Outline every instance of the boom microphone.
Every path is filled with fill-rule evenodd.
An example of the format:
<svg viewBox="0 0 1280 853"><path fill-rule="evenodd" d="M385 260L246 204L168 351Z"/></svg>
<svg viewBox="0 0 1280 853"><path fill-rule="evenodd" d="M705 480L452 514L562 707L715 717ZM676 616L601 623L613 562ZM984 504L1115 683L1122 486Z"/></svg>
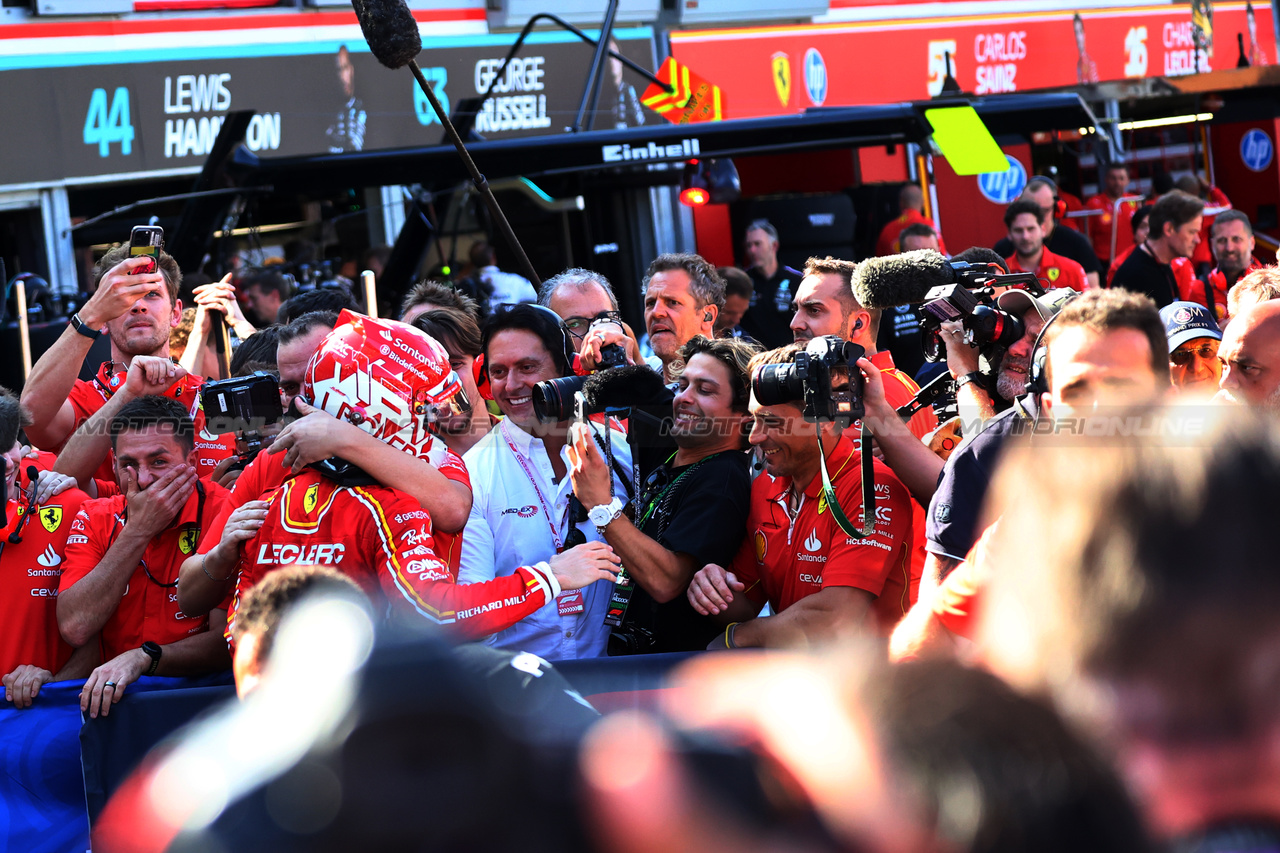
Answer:
<svg viewBox="0 0 1280 853"><path fill-rule="evenodd" d="M422 44L419 29L410 11L402 0L353 0L353 5L363 33L375 58L387 68L398 69L405 66L421 52Z"/></svg>
<svg viewBox="0 0 1280 853"><path fill-rule="evenodd" d="M354 10L371 51L381 64L392 69L408 66L444 130L445 136L454 146L480 196L490 212L494 224L512 250L523 275L537 287L541 281L494 195L487 181L474 162L456 129L415 59L421 49L421 37L417 23L403 0L353 0Z"/></svg>
<svg viewBox="0 0 1280 853"><path fill-rule="evenodd" d="M956 283L957 277L954 268L943 255L933 249L922 249L884 257L871 258L859 263L852 279L853 294L860 304L869 309L879 309L923 302L932 287Z"/></svg>

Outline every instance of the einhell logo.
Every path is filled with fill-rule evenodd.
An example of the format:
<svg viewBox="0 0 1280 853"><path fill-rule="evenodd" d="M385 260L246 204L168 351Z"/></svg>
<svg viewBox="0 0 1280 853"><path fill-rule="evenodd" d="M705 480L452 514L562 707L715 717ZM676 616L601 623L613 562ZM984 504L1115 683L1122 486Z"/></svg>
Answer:
<svg viewBox="0 0 1280 853"><path fill-rule="evenodd" d="M661 145L651 141L642 147L633 147L628 144L602 146L603 162L624 162L628 161L682 159L700 156L700 146L698 138L682 139L679 144Z"/></svg>

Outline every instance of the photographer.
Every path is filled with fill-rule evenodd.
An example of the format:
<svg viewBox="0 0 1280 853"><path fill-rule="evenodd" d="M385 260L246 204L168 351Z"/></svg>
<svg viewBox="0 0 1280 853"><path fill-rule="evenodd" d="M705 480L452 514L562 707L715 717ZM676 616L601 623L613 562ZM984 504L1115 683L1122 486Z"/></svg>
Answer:
<svg viewBox="0 0 1280 853"><path fill-rule="evenodd" d="M597 509L609 515L621 511L631 477L631 458L625 435L614 429L610 435L616 503L587 508L573 495L568 454L569 418L542 421L534 405L535 388L541 383L571 375L572 346L557 314L542 306L521 304L495 313L483 326L484 371L504 419L465 455L473 488L473 500L463 539L459 583L468 584L504 579L530 563L600 547L602 538L588 519L588 510ZM552 661L604 655L609 632L604 621L614 584L607 581L564 592L518 623L500 632L489 641L498 648L529 652Z"/></svg>
<svg viewBox="0 0 1280 853"><path fill-rule="evenodd" d="M861 456L836 422L812 423L798 396L793 402L762 404L759 395L761 370L768 365L793 365L801 348L796 344L756 356L751 363L753 376L750 443L762 451L768 477L758 477L753 483L746 538L729 568L710 563L698 571L688 589L688 599L698 613L715 617L726 629L708 648L811 645L854 633L888 633L911 605L916 579L911 576L913 529L911 498L900 481L883 463L873 459L875 532L857 540L840 529L826 500L820 472L823 458L841 508L851 520L862 517ZM756 618L767 600L775 616Z"/></svg>
<svg viewBox="0 0 1280 853"><path fill-rule="evenodd" d="M969 422L968 413L973 412L979 421L985 423L998 413L1008 410L1014 400L1022 395L1030 369L1033 345L1042 328L1053 312L1042 299L1033 299L1025 290L1008 290L997 297L996 303L999 308L1021 319L1025 329L1023 336L1004 351L992 382L990 371L993 359L984 358L979 348L966 342L964 330L959 323L943 323L940 335L946 347L948 369L956 383L956 398L965 422ZM1064 289L1050 291L1064 300L1075 291ZM984 360L988 370L982 370Z"/></svg>
<svg viewBox="0 0 1280 853"><path fill-rule="evenodd" d="M1016 399L1013 405L1000 414L989 419L948 458L930 504L926 527L928 557L922 574L922 587L929 589L949 573L972 547L978 535L977 522L990 477L1010 436L1034 423L1040 414L1040 400L1037 394L1026 392L1035 339L1046 324L1076 293L1068 289L1057 289L1033 299L1025 290L1010 290L1000 296L998 302L1001 308L1024 318L1026 334L1006 356L997 383L1002 393Z"/></svg>
<svg viewBox="0 0 1280 853"><path fill-rule="evenodd" d="M749 363L759 348L736 339L709 340L699 335L681 349L680 358L685 364L673 404L673 434L678 450L645 480L634 519L621 514L611 517L599 528L618 554L632 583L614 590L612 609L622 609L609 644L609 654L688 651L703 649L721 629L692 610L685 593L698 567L711 563L727 564L740 547L746 524L751 486L748 455L744 452L748 427ZM610 470L585 425L574 425L569 453L574 492L584 507L610 504Z"/></svg>

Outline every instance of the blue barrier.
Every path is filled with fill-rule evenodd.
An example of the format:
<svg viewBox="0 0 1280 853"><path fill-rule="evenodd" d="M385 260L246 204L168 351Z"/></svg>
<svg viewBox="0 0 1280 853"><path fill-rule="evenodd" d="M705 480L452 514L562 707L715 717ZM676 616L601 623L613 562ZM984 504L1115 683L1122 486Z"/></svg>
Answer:
<svg viewBox="0 0 1280 853"><path fill-rule="evenodd" d="M63 682L44 685L34 707L20 712L0 697L0 758L5 768L0 777L0 849L36 853L80 853L88 849L89 818L98 816L108 799L154 745L207 710L234 696L229 672L203 679L145 678L134 684L108 716L82 722L78 699L83 682ZM574 688L606 712L622 707L645 707L654 704L644 694L661 688L669 671L693 654L665 654L559 662L554 665Z"/></svg>

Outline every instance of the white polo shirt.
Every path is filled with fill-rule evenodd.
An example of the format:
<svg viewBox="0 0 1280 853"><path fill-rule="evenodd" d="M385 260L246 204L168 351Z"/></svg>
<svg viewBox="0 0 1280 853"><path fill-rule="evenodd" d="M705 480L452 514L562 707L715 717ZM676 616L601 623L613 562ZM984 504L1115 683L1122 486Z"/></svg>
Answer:
<svg viewBox="0 0 1280 853"><path fill-rule="evenodd" d="M569 500L573 486L568 474L557 484L544 443L505 419L464 455L472 486L472 507L463 538L458 583L477 583L512 574L517 568L549 560L565 540L569 525ZM529 652L550 661L603 656L610 631L603 622L614 584L601 580L583 589L580 605L565 599L566 593L512 627L488 638L488 643L504 650ZM631 457L625 434L615 429L611 431L612 451L620 469L631 477ZM577 525L589 541L604 541L589 520ZM614 493L626 503L628 493L614 471ZM593 430L603 438L604 426L593 423ZM569 467L567 446L560 453Z"/></svg>

